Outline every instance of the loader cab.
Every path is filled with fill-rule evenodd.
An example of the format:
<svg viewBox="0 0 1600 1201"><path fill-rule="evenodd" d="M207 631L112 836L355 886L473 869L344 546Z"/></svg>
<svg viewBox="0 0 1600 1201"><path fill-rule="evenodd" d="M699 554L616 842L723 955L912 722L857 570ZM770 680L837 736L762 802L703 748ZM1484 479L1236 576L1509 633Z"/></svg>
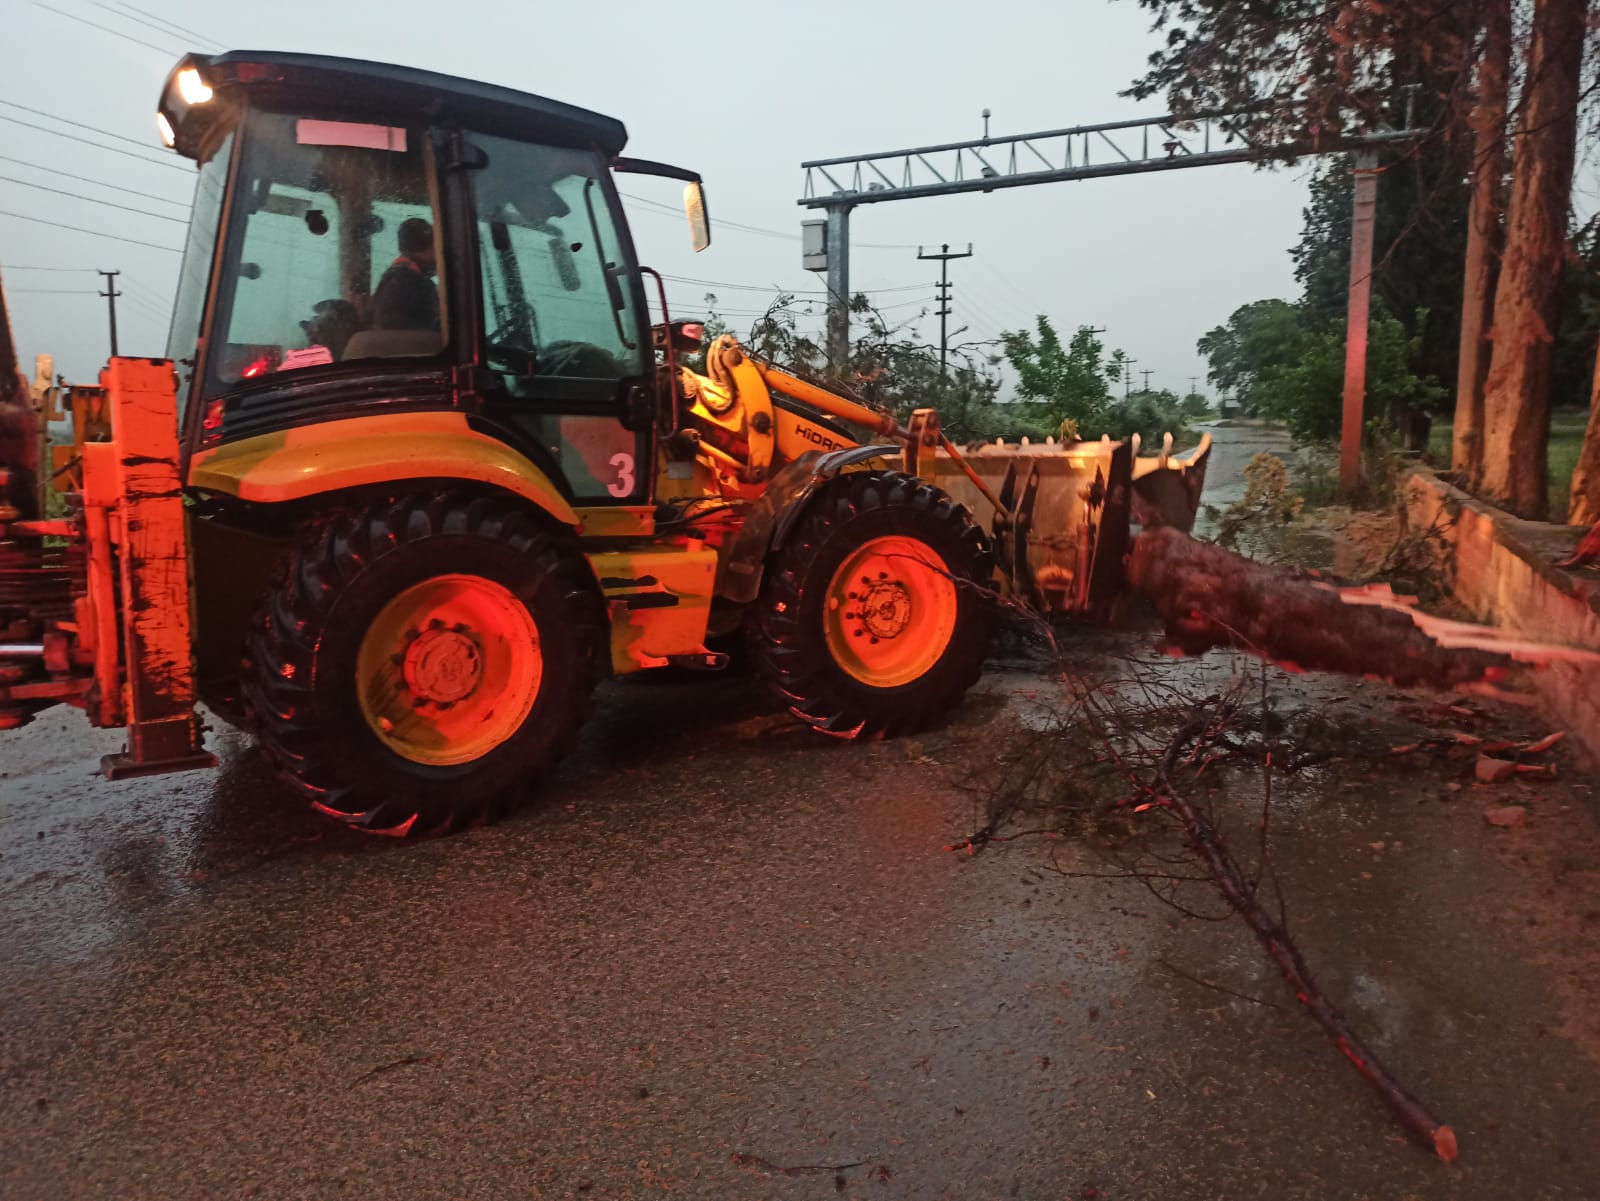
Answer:
<svg viewBox="0 0 1600 1201"><path fill-rule="evenodd" d="M576 506L648 504L659 388L645 292L611 171L642 166L619 157L627 134L618 121L540 97L421 71L323 56L235 52L186 58L169 77L157 118L164 141L197 164L199 176L167 353L180 364L185 460L241 442L362 416L449 410L522 453ZM686 180L692 225L704 206L697 175L644 163L644 169Z"/></svg>

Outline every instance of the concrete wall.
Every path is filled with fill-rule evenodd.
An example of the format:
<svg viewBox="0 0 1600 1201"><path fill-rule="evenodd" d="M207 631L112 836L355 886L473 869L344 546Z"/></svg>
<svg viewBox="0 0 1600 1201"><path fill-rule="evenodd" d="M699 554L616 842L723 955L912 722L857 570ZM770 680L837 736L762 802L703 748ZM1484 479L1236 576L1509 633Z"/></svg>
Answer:
<svg viewBox="0 0 1600 1201"><path fill-rule="evenodd" d="M1413 531L1437 530L1442 537L1455 596L1481 621L1518 630L1537 640L1600 651L1600 583L1551 566L1575 540L1541 523L1524 522L1473 498L1424 469L1417 469L1404 484L1407 520ZM1535 686L1554 715L1595 762L1600 762L1600 668L1556 663L1534 674Z"/></svg>

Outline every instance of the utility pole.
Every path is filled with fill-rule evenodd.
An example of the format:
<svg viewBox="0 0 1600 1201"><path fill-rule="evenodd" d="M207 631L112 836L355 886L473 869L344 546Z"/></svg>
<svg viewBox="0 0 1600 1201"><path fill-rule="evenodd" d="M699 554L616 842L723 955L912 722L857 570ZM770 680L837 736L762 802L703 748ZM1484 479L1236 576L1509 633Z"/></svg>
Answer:
<svg viewBox="0 0 1600 1201"><path fill-rule="evenodd" d="M118 343L115 299L122 294L115 289L114 280L116 276L120 275L120 271L109 271L101 270L96 272L106 278L107 291L96 293L108 299L110 342L110 357L118 357Z"/></svg>
<svg viewBox="0 0 1600 1201"><path fill-rule="evenodd" d="M1190 377L1190 395L1196 394L1197 388L1197 381L1198 377L1192 376Z"/></svg>
<svg viewBox="0 0 1600 1201"><path fill-rule="evenodd" d="M1371 285L1378 169L1376 152L1369 148L1356 153L1353 169L1354 183L1346 353L1342 411L1340 470L1340 489L1347 498L1354 496L1360 486L1361 446L1365 396Z"/></svg>
<svg viewBox="0 0 1600 1201"><path fill-rule="evenodd" d="M1149 382L1149 378L1153 373L1153 369L1144 369L1139 373L1144 377L1143 386L1143 390L1146 394L1150 391Z"/></svg>
<svg viewBox="0 0 1600 1201"><path fill-rule="evenodd" d="M948 280L948 262L953 259L971 257L973 252L971 243L966 252L950 252L948 244L942 244L940 253L924 253L919 245L918 260L937 260L941 262L941 273L938 298L940 306L937 311L941 322L940 347L940 379L947 379L947 352L948 348L947 319L952 310L950 304L950 284Z"/></svg>
<svg viewBox="0 0 1600 1201"><path fill-rule="evenodd" d="M1124 398L1128 399L1131 394L1131 377L1133 373L1132 365L1138 361L1136 358L1127 358L1123 360L1124 370L1124 379L1125 389Z"/></svg>

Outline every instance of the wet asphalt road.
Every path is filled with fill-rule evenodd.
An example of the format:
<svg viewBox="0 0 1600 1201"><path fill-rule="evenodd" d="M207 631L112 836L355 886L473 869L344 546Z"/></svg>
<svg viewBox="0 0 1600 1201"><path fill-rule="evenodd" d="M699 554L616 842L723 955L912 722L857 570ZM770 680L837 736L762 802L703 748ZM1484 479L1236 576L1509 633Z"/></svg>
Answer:
<svg viewBox="0 0 1600 1201"><path fill-rule="evenodd" d="M493 828L406 845L349 835L279 796L238 734L219 735L220 772L109 784L95 777L98 756L120 744L63 709L0 741L0 1195L10 1201L92 1198L1025 1198L1596 1198L1600 1183L1600 825L1591 777L1558 753L1562 780L1474 786L1470 757L1388 753L1440 721L1384 685L1282 678L1276 686L1345 724L1350 757L1283 791L1274 828L1292 928L1320 982L1403 1081L1460 1132L1462 1160L1447 1167L1404 1140L1365 1086L1301 1014L1240 923L1183 919L1135 882L1061 877L1050 866L1105 870L1085 846L1025 838L969 855L944 850L983 821L969 786L1008 754L1006 738L1042 677L1002 671L942 730L913 741L842 745L795 728L743 677L610 684L577 754L529 807ZM1479 732L1543 733L1539 716L1480 704ZM1528 829L1491 830L1480 809L1513 798L1530 804ZM1148 633L1086 643L1150 655Z"/></svg>
<svg viewBox="0 0 1600 1201"><path fill-rule="evenodd" d="M415 846L360 839L283 803L236 736L223 737L220 773L108 785L93 777L94 756L116 743L58 712L6 742L0 897L0 1194L8 1198L895 1197L1594 1197L1600 1176L1600 1045L1592 1010L1600 878L1593 794L1580 784L1539 784L1529 830L1490 831L1457 765L1359 763L1321 781L1280 815L1278 847L1294 929L1325 986L1406 1083L1460 1131L1464 1157L1451 1169L1401 1140L1379 1105L1293 1005L1239 924L1183 920L1135 884L1052 875L1046 843L1021 841L971 856L942 850L980 821L962 785L998 753L1013 690L1040 682L1003 673L942 733L911 744L839 745L793 729L747 680L612 686L579 754L534 807L497 826ZM1371 725L1373 758L1397 735L1390 691L1365 685L1314 699ZM1270 1008L1195 984L1177 972L1274 1003ZM1096 870L1100 862L1068 843L1061 861Z"/></svg>

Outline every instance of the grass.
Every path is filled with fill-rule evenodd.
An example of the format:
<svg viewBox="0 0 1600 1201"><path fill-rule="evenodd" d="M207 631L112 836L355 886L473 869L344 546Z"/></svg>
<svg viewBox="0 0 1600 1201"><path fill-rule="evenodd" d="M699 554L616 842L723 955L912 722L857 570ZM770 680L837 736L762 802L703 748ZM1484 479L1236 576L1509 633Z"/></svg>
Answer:
<svg viewBox="0 0 1600 1201"><path fill-rule="evenodd" d="M1563 523L1567 512L1570 483L1580 452L1588 415L1580 410L1552 413L1548 455L1550 520ZM1431 429L1428 450L1429 460L1443 468L1450 464L1453 423L1436 417Z"/></svg>

